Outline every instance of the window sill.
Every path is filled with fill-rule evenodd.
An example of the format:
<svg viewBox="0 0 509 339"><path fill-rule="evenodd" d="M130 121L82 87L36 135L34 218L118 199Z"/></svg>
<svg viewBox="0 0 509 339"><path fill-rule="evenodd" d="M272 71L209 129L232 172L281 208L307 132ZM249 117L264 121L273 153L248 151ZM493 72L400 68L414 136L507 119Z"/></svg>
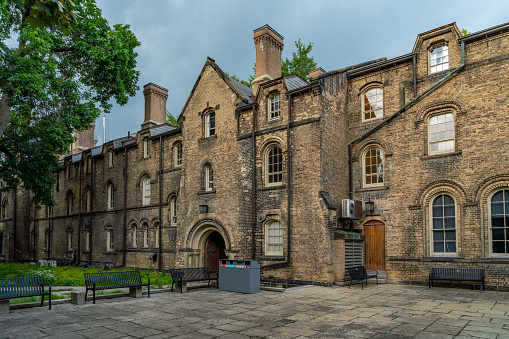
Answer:
<svg viewBox="0 0 509 339"><path fill-rule="evenodd" d="M171 172L178 171L182 170L182 164L181 166L177 166L169 169L165 171L163 169L163 173L166 172L166 173Z"/></svg>
<svg viewBox="0 0 509 339"><path fill-rule="evenodd" d="M279 184L281 185L270 186L259 188L258 191L263 191L274 190L283 189L287 186L284 184Z"/></svg>
<svg viewBox="0 0 509 339"><path fill-rule="evenodd" d="M284 255L264 255L257 258L260 260L271 261L284 261L285 259Z"/></svg>
<svg viewBox="0 0 509 339"><path fill-rule="evenodd" d="M282 116L278 116L280 117L269 119L263 124L270 124L277 123L282 121Z"/></svg>
<svg viewBox="0 0 509 339"><path fill-rule="evenodd" d="M356 193L360 193L370 191L378 191L389 190L389 187L387 186L374 186L372 187L366 187L360 188L355 190Z"/></svg>
<svg viewBox="0 0 509 339"><path fill-rule="evenodd" d="M197 193L199 195L215 194L216 193L216 189L215 189L208 191L202 190Z"/></svg>
<svg viewBox="0 0 509 339"><path fill-rule="evenodd" d="M217 134L214 134L214 135L207 137L201 138L197 141L200 143L201 143L217 139Z"/></svg>
<svg viewBox="0 0 509 339"><path fill-rule="evenodd" d="M421 156L421 160L427 160L441 158L445 157L461 155L462 153L462 151L457 151L453 152L443 153L429 155L425 155Z"/></svg>

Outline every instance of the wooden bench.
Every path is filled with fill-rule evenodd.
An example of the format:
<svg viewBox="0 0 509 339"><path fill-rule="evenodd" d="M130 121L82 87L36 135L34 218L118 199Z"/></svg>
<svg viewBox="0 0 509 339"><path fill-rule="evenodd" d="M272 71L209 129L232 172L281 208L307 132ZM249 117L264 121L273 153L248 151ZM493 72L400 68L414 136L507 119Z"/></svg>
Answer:
<svg viewBox="0 0 509 339"><path fill-rule="evenodd" d="M170 269L169 272L172 278L172 282L171 291L173 291L174 284L177 282L180 284L180 292L182 292L183 283L189 282L204 281L208 281L208 285L210 288L210 281L219 279L216 277L211 277L208 267L201 267L199 268L188 268L174 269Z"/></svg>
<svg viewBox="0 0 509 339"><path fill-rule="evenodd" d="M354 280L359 281L360 279L362 288L363 290L363 283L365 279L367 285L367 279L372 278L376 278L376 282L378 286L378 277L377 279L378 272L375 271L375 274L369 275L368 275L364 266L358 266L354 267L351 267L347 268L349 274L351 279L350 282L349 288L350 288L352 283Z"/></svg>
<svg viewBox="0 0 509 339"><path fill-rule="evenodd" d="M4 278L0 278L0 300L9 300L9 299L26 297L41 296L41 306L43 306L44 298L45 294L49 296L49 308L51 311L51 287L49 284L47 293L44 288L43 280L42 276L33 276L31 277L24 277Z"/></svg>
<svg viewBox="0 0 509 339"><path fill-rule="evenodd" d="M433 287L433 281L439 280L454 281L467 281L480 282L481 286L480 290L482 291L484 287L485 275L484 269L470 269L448 268L432 268L429 277L429 288Z"/></svg>
<svg viewBox="0 0 509 339"><path fill-rule="evenodd" d="M96 290L101 290L121 288L125 288L129 287L129 292L130 296L135 297L141 296L141 289L144 285L148 287L148 297L150 297L150 278L148 278L148 283L143 285L141 276L139 271L121 271L119 272L107 272L85 273L84 274L86 288L85 295L85 299L87 298L89 289L93 291L93 302L95 305L95 295Z"/></svg>

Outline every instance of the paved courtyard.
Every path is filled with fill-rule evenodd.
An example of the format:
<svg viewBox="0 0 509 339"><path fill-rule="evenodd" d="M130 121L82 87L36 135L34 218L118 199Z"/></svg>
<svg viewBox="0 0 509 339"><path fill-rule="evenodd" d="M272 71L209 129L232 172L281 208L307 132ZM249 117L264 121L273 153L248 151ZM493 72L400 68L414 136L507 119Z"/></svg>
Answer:
<svg viewBox="0 0 509 339"><path fill-rule="evenodd" d="M286 338L472 338L509 338L509 292L484 292L452 288L428 288L423 286L381 285L370 285L363 290L359 287L321 287L313 286L290 289L282 293L266 291L250 295L226 292L210 288L191 290L184 294L167 292L136 299L125 297L106 300L98 300L96 306L89 302L79 307L68 303L55 305L51 311L46 306L27 309L11 310L11 314L0 316L0 338L7 338L146 338Z"/></svg>

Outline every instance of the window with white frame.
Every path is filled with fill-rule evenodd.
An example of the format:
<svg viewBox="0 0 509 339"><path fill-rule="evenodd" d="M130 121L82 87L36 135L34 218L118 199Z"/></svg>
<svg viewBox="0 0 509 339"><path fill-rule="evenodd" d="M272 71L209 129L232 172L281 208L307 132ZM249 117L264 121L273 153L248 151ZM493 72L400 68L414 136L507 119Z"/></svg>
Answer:
<svg viewBox="0 0 509 339"><path fill-rule="evenodd" d="M429 154L449 152L454 151L455 147L454 124L454 114L450 112L443 114L430 116L428 120L428 134Z"/></svg>
<svg viewBox="0 0 509 339"><path fill-rule="evenodd" d="M283 255L283 227L280 221L271 221L266 224L266 255Z"/></svg>
<svg viewBox="0 0 509 339"><path fill-rule="evenodd" d="M146 176L144 176L142 180L143 201L143 205L148 205L150 204L151 190L151 186L150 177Z"/></svg>
<svg viewBox="0 0 509 339"><path fill-rule="evenodd" d="M67 196L67 211L68 215L73 214L74 199L73 196L72 192L69 192Z"/></svg>
<svg viewBox="0 0 509 339"><path fill-rule="evenodd" d="M149 247L149 235L150 233L148 227L148 223L147 225L146 223L142 225L143 233L143 247Z"/></svg>
<svg viewBox="0 0 509 339"><path fill-rule="evenodd" d="M376 147L369 147L365 152L363 158L363 183L365 187L380 186L384 185L384 156L383 152L380 148Z"/></svg>
<svg viewBox="0 0 509 339"><path fill-rule="evenodd" d="M113 167L113 152L111 149L108 153L108 167Z"/></svg>
<svg viewBox="0 0 509 339"><path fill-rule="evenodd" d="M449 69L449 61L448 46L443 45L433 48L430 52L430 74L438 72Z"/></svg>
<svg viewBox="0 0 509 339"><path fill-rule="evenodd" d="M457 251L456 238L456 208L454 199L450 196L446 194L441 194L433 199L431 208L432 210L431 222L432 226L432 251L434 255L456 255Z"/></svg>
<svg viewBox="0 0 509 339"><path fill-rule="evenodd" d="M213 111L206 114L205 119L205 137L210 137L215 135L215 112Z"/></svg>
<svg viewBox="0 0 509 339"><path fill-rule="evenodd" d="M107 209L109 210L113 210L114 208L115 201L114 200L114 187L112 183L109 183L107 186Z"/></svg>
<svg viewBox="0 0 509 339"><path fill-rule="evenodd" d="M282 183L283 171L283 161L282 152L281 148L277 145L269 146L266 152L265 161L266 166L265 171L266 172L265 181L267 186L271 186L278 185Z"/></svg>
<svg viewBox="0 0 509 339"><path fill-rule="evenodd" d="M108 228L106 231L106 245L107 251L114 251L114 235L113 230L112 228Z"/></svg>
<svg viewBox="0 0 509 339"><path fill-rule="evenodd" d="M209 163L208 163L204 165L204 187L205 191L212 191L214 188L214 175L212 165Z"/></svg>
<svg viewBox="0 0 509 339"><path fill-rule="evenodd" d="M490 200L489 211L489 217L491 229L491 252L493 256L507 256L509 253L509 189L506 188L498 191L493 194Z"/></svg>
<svg viewBox="0 0 509 339"><path fill-rule="evenodd" d="M178 167L182 166L182 144L183 143L179 142L174 145L174 167Z"/></svg>
<svg viewBox="0 0 509 339"><path fill-rule="evenodd" d="M281 94L277 93L269 96L268 101L268 119L271 120L280 118L281 110L280 99L280 95Z"/></svg>
<svg viewBox="0 0 509 339"><path fill-rule="evenodd" d="M382 87L372 87L364 91L362 95L362 120L367 121L369 120L383 117L383 92Z"/></svg>
<svg viewBox="0 0 509 339"><path fill-rule="evenodd" d="M145 138L143 141L143 156L144 158L148 158L149 156L149 142L148 138Z"/></svg>
<svg viewBox="0 0 509 339"><path fill-rule="evenodd" d="M177 215L178 207L177 200L176 196L173 196L170 200L170 223L172 226L176 226L177 224Z"/></svg>
<svg viewBox="0 0 509 339"><path fill-rule="evenodd" d="M154 224L154 246L155 248L159 248L159 224L158 222Z"/></svg>
<svg viewBox="0 0 509 339"><path fill-rule="evenodd" d="M138 248L138 233L137 226L138 225L134 224L132 226L132 247L136 248L137 246Z"/></svg>
<svg viewBox="0 0 509 339"><path fill-rule="evenodd" d="M85 252L89 252L90 250L90 233L91 235L90 231L86 231L85 234Z"/></svg>

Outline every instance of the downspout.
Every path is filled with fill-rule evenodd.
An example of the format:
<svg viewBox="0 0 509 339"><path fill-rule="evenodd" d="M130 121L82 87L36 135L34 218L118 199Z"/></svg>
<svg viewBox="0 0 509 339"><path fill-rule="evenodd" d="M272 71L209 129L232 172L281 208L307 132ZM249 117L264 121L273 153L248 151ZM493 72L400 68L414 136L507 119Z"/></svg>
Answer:
<svg viewBox="0 0 509 339"><path fill-rule="evenodd" d="M287 94L288 98L288 121L286 130L287 134L287 183L288 187L287 194L287 255L285 261L261 266L261 269L270 268L289 265L290 263L291 241L290 242L291 234L291 198L292 194L291 185L291 145L290 132L292 112L292 94Z"/></svg>
<svg viewBox="0 0 509 339"><path fill-rule="evenodd" d="M128 157L127 148L124 142L124 157L125 161L124 168L124 197L123 220L123 244L122 249L123 253L122 258L122 266L126 266L126 257L127 235L127 172Z"/></svg>
<svg viewBox="0 0 509 339"><path fill-rule="evenodd" d="M158 243L159 250L158 259L158 266L159 272L162 272L162 216L162 187L163 183L162 172L162 137L160 134L159 139L160 146L159 149L159 225L158 230L159 234L158 239L159 245Z"/></svg>
<svg viewBox="0 0 509 339"><path fill-rule="evenodd" d="M416 59L416 55L413 55L412 59L413 61L413 91L414 95L413 96L414 98L417 97L417 80Z"/></svg>
<svg viewBox="0 0 509 339"><path fill-rule="evenodd" d="M53 206L51 206L50 209L50 217L48 225L48 233L47 252L47 260L51 259L50 258L52 245L51 242L52 244L51 238L52 240L52 225L53 217L52 219ZM46 242L46 239L45 240Z"/></svg>
<svg viewBox="0 0 509 339"><path fill-rule="evenodd" d="M435 83L413 99L407 104L402 108L390 116L385 120L364 134L358 137L349 143L349 161L351 165L353 160L352 148L353 144L363 140L367 137L380 129L402 113L408 108L414 104L420 99L451 77L451 76L459 71L464 68L465 64L465 43L461 41L461 64L456 68ZM353 199L353 174L351 170L349 174L350 188L350 199L354 200ZM414 94L415 92L416 85L414 88Z"/></svg>
<svg viewBox="0 0 509 339"><path fill-rule="evenodd" d="M13 216L14 234L14 246L13 261L16 262L17 256L16 252L17 244L17 192L15 192L14 195L14 212Z"/></svg>
<svg viewBox="0 0 509 339"><path fill-rule="evenodd" d="M255 236L257 223L256 218L256 142L255 138L256 126L255 107L253 104L252 113L252 222L251 253L251 259L254 260L256 259L256 252L255 254L256 247L256 243Z"/></svg>
<svg viewBox="0 0 509 339"><path fill-rule="evenodd" d="M92 262L93 240L92 242L93 236L93 214L94 208L93 210L94 204L93 205L94 197L94 163L93 158L91 153L90 160L90 172L91 170L90 177L90 222L89 247L89 261L90 265Z"/></svg>
<svg viewBox="0 0 509 339"><path fill-rule="evenodd" d="M82 158L79 162L79 168L78 166L79 172L79 193L78 214L78 244L77 263L80 263L81 253L81 216L82 210L81 212L82 206Z"/></svg>
<svg viewBox="0 0 509 339"><path fill-rule="evenodd" d="M26 235L30 236L30 229L31 209L31 205L30 191L26 190L26 210L25 231L24 229L25 238L27 239ZM23 244L23 250L21 251L25 252L29 250L29 246L25 247L26 245L26 239ZM22 255L22 260L26 259L25 255Z"/></svg>

